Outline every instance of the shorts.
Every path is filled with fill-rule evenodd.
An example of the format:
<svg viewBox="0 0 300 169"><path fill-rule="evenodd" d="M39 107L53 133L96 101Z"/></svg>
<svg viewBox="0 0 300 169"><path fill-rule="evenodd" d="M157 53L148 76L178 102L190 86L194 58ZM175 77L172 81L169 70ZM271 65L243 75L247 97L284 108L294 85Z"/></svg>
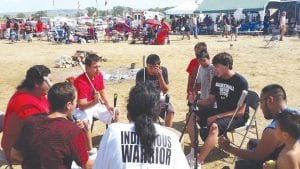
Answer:
<svg viewBox="0 0 300 169"><path fill-rule="evenodd" d="M203 108L196 112L196 114L199 118L200 119L198 122L201 128L209 130L209 127L207 123L207 119L212 116L223 113L214 108ZM214 123L218 124L219 136L225 134L227 128L229 123L230 122L232 117L224 117L226 118L221 118L216 120ZM234 117L234 118L228 130L229 131L239 127L243 126L247 120L245 117ZM200 129L200 135L203 141L204 140L205 140L208 135L208 131L204 131ZM201 133L202 132L204 133Z"/></svg>
<svg viewBox="0 0 300 169"><path fill-rule="evenodd" d="M260 169L264 168L262 166L262 162L260 162L252 160L246 160L243 159L235 161L235 168L233 169Z"/></svg>
<svg viewBox="0 0 300 169"><path fill-rule="evenodd" d="M160 103L160 112L159 116L164 119L166 114L169 113L173 113L174 115L174 109L171 103L161 102Z"/></svg>
<svg viewBox="0 0 300 169"><path fill-rule="evenodd" d="M224 31L229 31L227 32L231 31L231 25L229 25L225 24L224 27Z"/></svg>
<svg viewBox="0 0 300 169"><path fill-rule="evenodd" d="M83 121L87 121L91 124L93 120L93 117L105 123L106 124L110 124L114 116L116 110L113 111L115 112L110 112L106 107L105 105L99 103L94 106L90 108L84 110L80 110L78 107L73 114L73 118L74 117ZM89 125L90 128L91 125Z"/></svg>
<svg viewBox="0 0 300 169"><path fill-rule="evenodd" d="M238 34L238 27L233 27L232 29L232 33L237 34Z"/></svg>
<svg viewBox="0 0 300 169"><path fill-rule="evenodd" d="M25 39L29 41L32 41L32 33L28 33L30 34L25 34Z"/></svg>

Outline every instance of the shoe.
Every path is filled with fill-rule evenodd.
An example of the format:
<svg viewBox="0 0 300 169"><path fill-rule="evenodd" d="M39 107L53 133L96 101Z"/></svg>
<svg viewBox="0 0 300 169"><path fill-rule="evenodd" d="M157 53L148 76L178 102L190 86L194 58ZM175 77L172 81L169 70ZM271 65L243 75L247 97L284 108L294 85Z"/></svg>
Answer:
<svg viewBox="0 0 300 169"><path fill-rule="evenodd" d="M194 151L192 151L187 155L186 156L186 157L191 169L194 169L195 168L195 164L196 160L194 157ZM198 163L197 166L198 169L201 169L201 164Z"/></svg>
<svg viewBox="0 0 300 169"><path fill-rule="evenodd" d="M189 162L194 160L195 162L194 156L194 152L192 151L187 155L186 156L187 160L189 164L191 163ZM192 165L190 165L190 166L191 166Z"/></svg>
<svg viewBox="0 0 300 169"><path fill-rule="evenodd" d="M98 153L96 152L98 151L97 148L93 148L89 151L88 152L89 156L91 156Z"/></svg>
<svg viewBox="0 0 300 169"><path fill-rule="evenodd" d="M195 169L195 158L194 158L189 161L190 169ZM201 164L199 163L197 163L197 168L200 169L201 169Z"/></svg>

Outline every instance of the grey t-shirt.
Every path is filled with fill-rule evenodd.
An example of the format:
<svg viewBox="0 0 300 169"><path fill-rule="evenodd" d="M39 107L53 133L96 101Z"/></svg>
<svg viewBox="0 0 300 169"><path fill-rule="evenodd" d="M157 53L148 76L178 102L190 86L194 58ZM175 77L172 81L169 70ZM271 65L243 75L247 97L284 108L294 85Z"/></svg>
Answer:
<svg viewBox="0 0 300 169"><path fill-rule="evenodd" d="M200 99L207 99L209 95L211 86L211 82L214 75L214 66L211 64L210 64L206 67L200 66L200 69L199 67L196 79L196 83L200 83L201 85L201 94Z"/></svg>

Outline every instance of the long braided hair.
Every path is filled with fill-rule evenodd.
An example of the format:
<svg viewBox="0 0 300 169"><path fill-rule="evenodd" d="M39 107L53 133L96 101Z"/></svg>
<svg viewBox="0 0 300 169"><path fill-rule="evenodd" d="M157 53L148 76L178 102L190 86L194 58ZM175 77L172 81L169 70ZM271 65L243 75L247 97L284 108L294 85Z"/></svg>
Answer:
<svg viewBox="0 0 300 169"><path fill-rule="evenodd" d="M159 112L159 93L151 84L147 83L139 83L130 90L129 97L127 106L128 114L129 116L134 123L136 132L140 139L140 141L145 151L146 158L150 158L153 153L153 144L157 136L155 127L153 122L157 121Z"/></svg>

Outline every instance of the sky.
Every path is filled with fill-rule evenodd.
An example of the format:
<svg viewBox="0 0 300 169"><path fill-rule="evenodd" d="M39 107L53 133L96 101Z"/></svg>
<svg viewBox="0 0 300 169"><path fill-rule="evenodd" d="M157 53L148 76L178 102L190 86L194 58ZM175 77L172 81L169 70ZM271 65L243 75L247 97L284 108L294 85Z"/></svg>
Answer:
<svg viewBox="0 0 300 169"><path fill-rule="evenodd" d="M0 13L11 12L28 12L44 10L70 9L78 9L78 1L79 3L80 9L84 9L87 7L95 7L101 10L105 10L110 9L115 6L124 6L133 8L138 9L146 9L158 7L162 8L165 7L175 6L185 1L186 0L107 0L107 4L105 7L105 0L0 0L1 2L0 9Z"/></svg>

